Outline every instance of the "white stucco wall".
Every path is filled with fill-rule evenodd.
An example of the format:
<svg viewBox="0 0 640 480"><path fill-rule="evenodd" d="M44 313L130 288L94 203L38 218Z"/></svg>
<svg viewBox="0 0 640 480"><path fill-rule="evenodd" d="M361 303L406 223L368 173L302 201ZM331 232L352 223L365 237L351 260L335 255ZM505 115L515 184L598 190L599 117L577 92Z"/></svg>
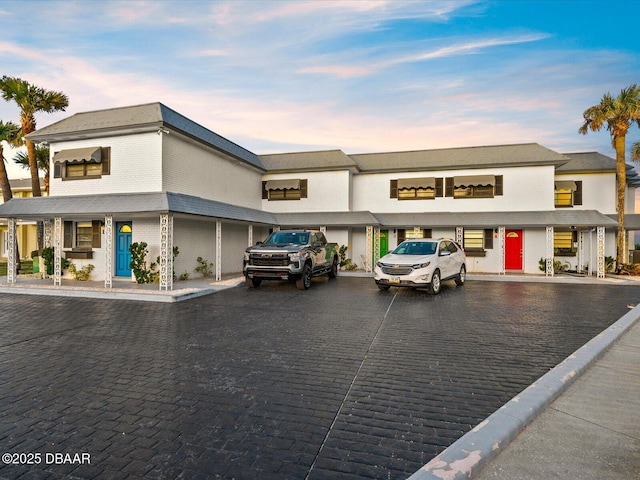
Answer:
<svg viewBox="0 0 640 480"><path fill-rule="evenodd" d="M554 206L554 166L539 166L537 167L525 167L459 170L383 173L355 175L353 181L354 188L353 197L353 210L367 210L380 213L403 212L440 212L523 211L552 210ZM456 199L452 197L439 197L427 200L403 201L389 197L391 179L430 177L442 178L469 175L503 175L503 195L490 198Z"/></svg>
<svg viewBox="0 0 640 480"><path fill-rule="evenodd" d="M616 212L616 177L615 173L601 173L597 174L582 174L556 175L555 180L560 181L582 181L582 205L575 205L573 209L592 210L597 210L604 214L611 214Z"/></svg>
<svg viewBox="0 0 640 480"><path fill-rule="evenodd" d="M181 193L251 208L261 209L262 172L256 168L247 166L242 162L215 150L187 140L175 132L168 135L162 135L163 169L162 180L163 190L176 193Z"/></svg>
<svg viewBox="0 0 640 480"><path fill-rule="evenodd" d="M268 174L263 176L262 181L286 179L307 179L307 188L308 198L288 201L284 200L274 201L262 200L262 209L273 213L308 211L348 211L350 203L350 174L347 170L340 171L314 172L302 172L290 174Z"/></svg>
<svg viewBox="0 0 640 480"><path fill-rule="evenodd" d="M52 173L50 183L50 196L73 195L87 195L111 193L156 192L162 191L161 150L161 137L154 133L132 135L54 143L50 147L51 159L56 152L63 150L98 146L105 147L111 147L110 158L110 174L97 179L64 180L59 178L53 178L53 161L49 167Z"/></svg>

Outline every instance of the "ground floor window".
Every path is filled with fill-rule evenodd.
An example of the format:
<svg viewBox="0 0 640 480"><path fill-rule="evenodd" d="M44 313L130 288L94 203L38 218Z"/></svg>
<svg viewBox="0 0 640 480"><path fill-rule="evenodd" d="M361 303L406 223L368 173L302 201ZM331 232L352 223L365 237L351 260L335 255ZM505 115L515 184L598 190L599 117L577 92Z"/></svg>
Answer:
<svg viewBox="0 0 640 480"><path fill-rule="evenodd" d="M484 255L485 250L493 248L493 229L471 229L465 228L463 232L463 248L467 254L480 253Z"/></svg>
<svg viewBox="0 0 640 480"><path fill-rule="evenodd" d="M576 250L574 246L575 242L577 242L577 231L554 231L554 253L559 254L575 254Z"/></svg>
<svg viewBox="0 0 640 480"><path fill-rule="evenodd" d="M432 238L432 229L427 229L421 228L417 229L411 228L413 229L398 229L397 234L397 243L399 244L408 239L421 238Z"/></svg>

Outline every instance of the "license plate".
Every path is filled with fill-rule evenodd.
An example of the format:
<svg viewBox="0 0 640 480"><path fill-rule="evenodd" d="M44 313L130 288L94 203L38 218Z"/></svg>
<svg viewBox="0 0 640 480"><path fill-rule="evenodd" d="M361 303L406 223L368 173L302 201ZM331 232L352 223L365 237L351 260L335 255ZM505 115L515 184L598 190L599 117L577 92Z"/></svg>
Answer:
<svg viewBox="0 0 640 480"><path fill-rule="evenodd" d="M389 283L399 284L401 282L399 277L390 277L389 279Z"/></svg>

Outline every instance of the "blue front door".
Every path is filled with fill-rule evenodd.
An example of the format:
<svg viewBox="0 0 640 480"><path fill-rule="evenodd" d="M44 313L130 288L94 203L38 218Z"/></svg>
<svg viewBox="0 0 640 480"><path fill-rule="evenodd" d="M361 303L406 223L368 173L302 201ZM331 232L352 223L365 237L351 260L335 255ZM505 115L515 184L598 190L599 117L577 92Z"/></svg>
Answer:
<svg viewBox="0 0 640 480"><path fill-rule="evenodd" d="M132 222L116 222L116 249L115 253L116 261L115 276L131 276L131 270L130 266L131 256L129 249L132 242Z"/></svg>

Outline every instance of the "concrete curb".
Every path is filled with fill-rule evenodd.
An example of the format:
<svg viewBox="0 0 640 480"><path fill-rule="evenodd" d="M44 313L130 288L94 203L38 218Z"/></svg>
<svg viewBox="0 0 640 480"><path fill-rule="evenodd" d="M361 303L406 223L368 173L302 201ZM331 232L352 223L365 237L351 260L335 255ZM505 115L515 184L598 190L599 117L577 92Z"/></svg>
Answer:
<svg viewBox="0 0 640 480"><path fill-rule="evenodd" d="M537 416L587 370L630 328L640 319L640 304L587 343L519 394L412 475L407 480L468 480L496 456Z"/></svg>

